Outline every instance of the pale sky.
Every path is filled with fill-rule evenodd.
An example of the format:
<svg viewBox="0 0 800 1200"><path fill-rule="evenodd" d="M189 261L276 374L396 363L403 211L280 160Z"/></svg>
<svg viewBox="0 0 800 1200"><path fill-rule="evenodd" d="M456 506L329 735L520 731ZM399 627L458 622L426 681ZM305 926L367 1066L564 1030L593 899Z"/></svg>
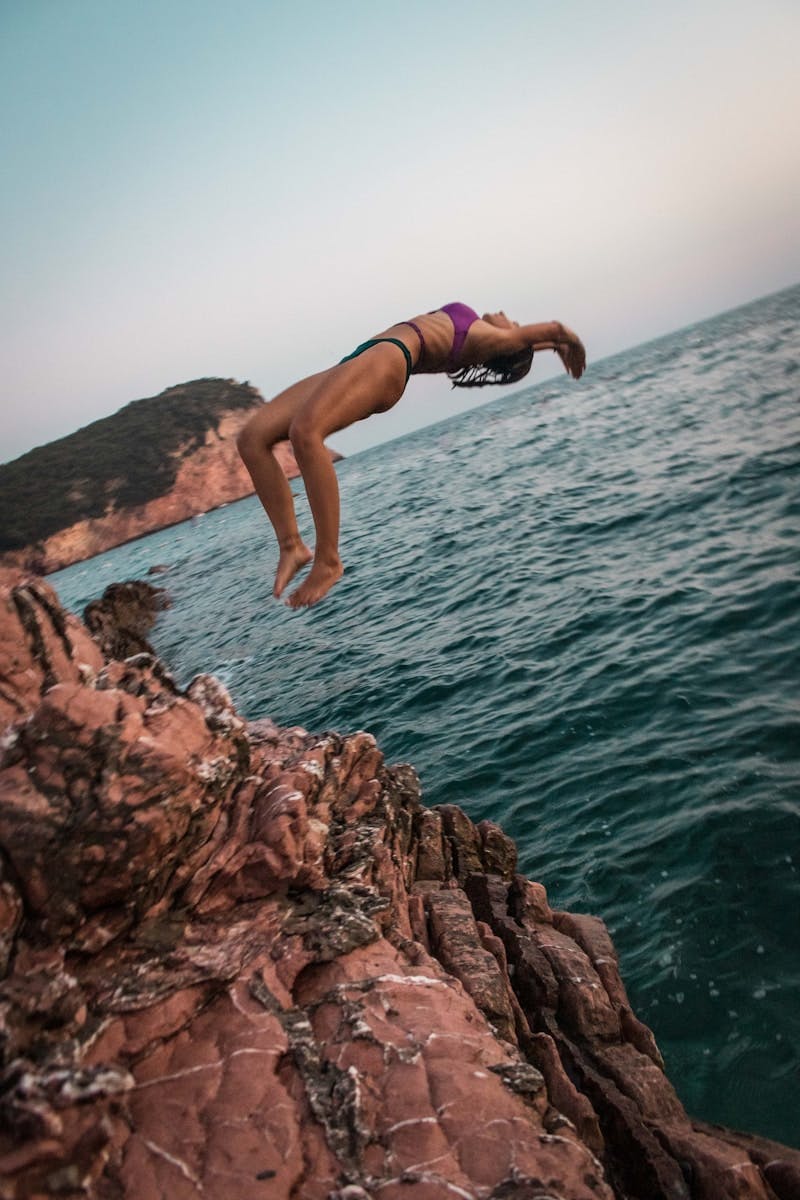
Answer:
<svg viewBox="0 0 800 1200"><path fill-rule="evenodd" d="M298 378L329 365L386 325L455 299L531 322L558 317L579 330L592 360L800 281L800 158L798 150L800 7L796 0L672 0L668 3L516 0L281 0L0 0L0 229L0 342L3 461L173 384L209 374L250 380L268 397ZM500 394L452 392L445 377L413 381L397 408L333 439L349 453ZM544 378L553 364L542 356L530 379Z"/></svg>

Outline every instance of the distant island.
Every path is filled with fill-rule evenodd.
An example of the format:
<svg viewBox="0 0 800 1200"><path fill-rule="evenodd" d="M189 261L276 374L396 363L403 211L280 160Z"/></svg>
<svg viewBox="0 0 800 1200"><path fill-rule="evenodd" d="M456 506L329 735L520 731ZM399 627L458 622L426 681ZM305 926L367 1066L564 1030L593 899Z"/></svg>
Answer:
<svg viewBox="0 0 800 1200"><path fill-rule="evenodd" d="M114 414L98 420L69 435L32 450L0 468L0 562L44 575L123 543L252 494L252 482L236 451L236 436L263 399L256 387L229 379L205 378L173 386L156 396L133 401ZM289 442L278 444L276 453L288 479L300 474ZM331 450L334 462L342 456Z"/></svg>

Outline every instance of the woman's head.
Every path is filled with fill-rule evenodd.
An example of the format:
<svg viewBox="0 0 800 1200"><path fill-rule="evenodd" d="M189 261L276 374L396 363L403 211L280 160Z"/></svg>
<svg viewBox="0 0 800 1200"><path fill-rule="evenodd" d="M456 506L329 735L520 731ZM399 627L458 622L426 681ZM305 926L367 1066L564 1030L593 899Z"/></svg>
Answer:
<svg viewBox="0 0 800 1200"><path fill-rule="evenodd" d="M533 349L529 347L511 355L497 356L482 364L466 366L448 374L453 387L480 387L493 384L513 384L524 378L530 371L533 358Z"/></svg>

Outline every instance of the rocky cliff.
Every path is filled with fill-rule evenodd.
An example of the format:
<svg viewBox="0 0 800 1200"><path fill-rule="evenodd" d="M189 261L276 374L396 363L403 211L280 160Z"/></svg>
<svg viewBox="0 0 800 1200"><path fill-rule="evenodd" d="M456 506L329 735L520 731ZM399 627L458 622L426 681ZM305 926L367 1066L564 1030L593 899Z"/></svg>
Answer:
<svg viewBox="0 0 800 1200"><path fill-rule="evenodd" d="M133 402L112 416L0 466L0 561L44 574L102 552L114 546L251 494L253 485L236 449L237 433L264 400L254 387L231 380L207 379L179 385L154 397ZM289 442L278 444L275 452L288 478L300 474ZM342 457L331 451L334 461Z"/></svg>
<svg viewBox="0 0 800 1200"><path fill-rule="evenodd" d="M100 1200L601 1200L792 1200L800 1195L800 1152L690 1119L670 1085L652 1034L631 1011L608 932L598 918L551 910L543 886L517 875L514 843L492 822L472 823L457 807L424 808L413 769L387 765L370 734L320 736L240 719L220 683L201 675L183 692L152 654L111 661L42 581L21 580L6 572L0 592L0 717L4 725L0 779L0 952L3 1069L0 1079L0 1197L96 1197Z"/></svg>

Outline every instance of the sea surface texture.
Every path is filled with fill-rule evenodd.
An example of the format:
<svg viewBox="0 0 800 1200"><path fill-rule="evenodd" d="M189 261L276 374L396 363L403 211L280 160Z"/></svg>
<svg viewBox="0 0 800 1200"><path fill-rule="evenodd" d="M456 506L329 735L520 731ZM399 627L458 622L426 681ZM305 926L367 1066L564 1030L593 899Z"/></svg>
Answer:
<svg viewBox="0 0 800 1200"><path fill-rule="evenodd" d="M391 761L410 761L420 773L426 803L457 802L475 819L492 817L519 842L522 871L546 884L552 905L601 915L613 933L634 1008L654 1030L681 1098L692 1114L800 1145L800 704L800 288L795 288L591 366L583 380L537 385L343 462L338 467L343 509L344 580L317 609L295 614L270 597L275 558L271 530L254 498L113 551L52 577L63 600L78 611L112 581L137 577L159 562L175 606L160 619L153 641L183 682L202 670L222 677L244 713L316 730L371 730ZM297 498L301 527L312 537L303 494Z"/></svg>

